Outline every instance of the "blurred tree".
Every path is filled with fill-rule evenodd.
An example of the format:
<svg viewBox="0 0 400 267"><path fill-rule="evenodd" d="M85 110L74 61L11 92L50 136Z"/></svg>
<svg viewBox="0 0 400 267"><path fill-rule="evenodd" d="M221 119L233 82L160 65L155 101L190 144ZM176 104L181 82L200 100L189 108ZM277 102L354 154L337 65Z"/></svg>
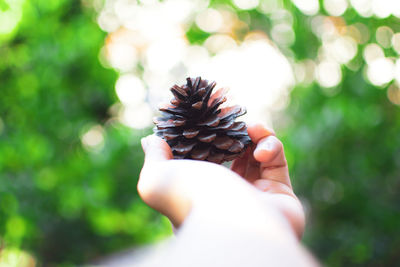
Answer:
<svg viewBox="0 0 400 267"><path fill-rule="evenodd" d="M98 56L106 38L94 19L96 13L92 6L109 1L89 1L0 0L0 237L10 252L20 248L31 253L46 266L66 266L89 261L116 250L157 240L171 233L168 222L140 202L135 187L143 157L138 139L151 130L132 130L117 122L112 115L118 108L114 87L119 72L102 67ZM375 3L376 11L369 5L360 6L358 1L332 0L317 1L283 0L213 0L208 4L216 10L227 10L236 16L231 35L239 45L249 32L265 32L292 63L297 83L291 95L291 102L284 114L275 116L275 124L284 142L295 188L304 201L309 213L305 242L322 262L329 266L393 266L399 261L400 231L397 226L400 219L399 173L400 163L400 109L399 71L400 35L399 11ZM202 45L216 33L203 31L194 20L189 20L185 37L192 44ZM140 66L141 74L146 66Z"/></svg>
<svg viewBox="0 0 400 267"><path fill-rule="evenodd" d="M338 85L327 88L315 82L309 85L300 84L293 91L290 105L286 111L287 116L282 123L277 122L282 128L282 137L288 154L292 178L297 192L304 198L309 214L305 242L323 263L329 266L393 266L399 261L400 231L396 226L400 219L400 196L396 193L400 187L399 171L400 163L400 139L398 133L400 129L400 109L390 96L391 90L398 91L396 81L389 80L378 86L370 85L373 75L384 75L377 70L372 74L367 71L372 68L367 61L368 55L366 51L371 43L378 43L383 50L385 56L391 60L399 62L398 55L390 43L386 48L379 44L379 31L385 26L395 32L399 31L400 20L393 16L384 19L376 18L365 18L350 8L340 18L324 17L348 26L355 25L370 32L361 32L359 38L365 39L357 44L358 52L349 63L341 66L342 77ZM312 21L297 10L291 9L294 16L296 39L292 49L297 59L309 58L317 59L315 52L323 46L312 32ZM347 27L341 34L346 35L354 28ZM321 14L327 14L324 9Z"/></svg>
<svg viewBox="0 0 400 267"><path fill-rule="evenodd" d="M93 10L87 8L79 1L45 1L35 0L22 2L17 13L10 13L16 16L23 14L19 23L11 32L4 34L0 46L0 204L0 232L6 247L18 247L33 252L44 264L83 262L122 248L155 240L169 231L165 221L160 223L161 217L143 205L136 193L136 183L142 159L138 136L148 132L134 132L109 120L108 108L115 102L114 88L116 73L101 66L98 57L105 36L93 19ZM87 134L86 146L82 146L81 137Z"/></svg>

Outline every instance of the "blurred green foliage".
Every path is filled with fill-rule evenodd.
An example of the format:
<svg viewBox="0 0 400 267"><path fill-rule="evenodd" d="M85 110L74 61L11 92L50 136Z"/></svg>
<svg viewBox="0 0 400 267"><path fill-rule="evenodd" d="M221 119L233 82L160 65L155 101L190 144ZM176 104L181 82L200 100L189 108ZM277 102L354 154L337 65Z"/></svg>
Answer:
<svg viewBox="0 0 400 267"><path fill-rule="evenodd" d="M117 250L158 240L171 233L167 221L143 204L136 193L136 184L143 157L139 143L140 137L151 132L131 130L117 123L109 123L109 109L117 100L113 89L118 73L100 66L98 54L106 36L96 24L94 11L78 1L54 1L33 0L20 2L21 20L16 28L0 37L0 236L5 246L25 249L47 266L87 262ZM365 82L362 68L353 70L342 66L342 81L335 94L328 94L315 83L296 86L284 120L276 122L285 145L294 186L310 212L305 242L321 261L328 266L394 266L400 258L400 196L398 192L400 188L400 109L388 100L385 88L379 90ZM290 47L296 59L315 58L321 41L311 32L310 20L288 1L283 2L294 18L293 27L297 41ZM81 136L88 128L99 124L105 126L104 148L100 151L87 151L82 147ZM350 9L342 17L347 23L364 22L373 33L378 26L386 25L399 32L399 20L393 17L382 20L371 18L365 19ZM270 18L255 10L245 11L236 9L238 16L251 17L250 30L270 31ZM210 35L194 26L188 29L187 36L191 43L201 43ZM6 1L0 1L0 11L10 8ZM230 1L213 1L212 4L230 4ZM353 61L363 61L360 51ZM388 47L385 54L396 54Z"/></svg>
<svg viewBox="0 0 400 267"><path fill-rule="evenodd" d="M149 132L134 132L120 125L111 124L106 128L104 148L98 153L85 151L79 138L84 130L93 125L105 123L109 116L108 109L116 101L114 86L117 76L115 72L102 68L97 57L106 35L99 28L94 19L93 10L84 8L80 1L37 1L25 1L22 7L23 16L18 28L3 40L0 47L0 193L0 234L6 246L16 246L32 252L42 262L47 264L84 262L128 246L154 241L170 232L165 220L142 204L136 192L136 184L143 157L138 139Z"/></svg>

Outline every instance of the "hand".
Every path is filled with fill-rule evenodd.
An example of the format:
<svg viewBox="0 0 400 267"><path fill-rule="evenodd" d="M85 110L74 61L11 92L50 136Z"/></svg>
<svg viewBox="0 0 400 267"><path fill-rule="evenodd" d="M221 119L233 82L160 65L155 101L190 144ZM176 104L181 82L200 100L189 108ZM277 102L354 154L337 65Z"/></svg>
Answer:
<svg viewBox="0 0 400 267"><path fill-rule="evenodd" d="M275 136L275 132L271 129L269 129L260 124L256 124L248 127L248 133L254 144L246 152L243 157L236 159L233 163L231 169L257 188L267 194L260 194L266 205L272 205L282 212L293 228L298 237L302 236L304 230L305 220L305 215L301 203L293 191L289 175L288 167L282 142Z"/></svg>
<svg viewBox="0 0 400 267"><path fill-rule="evenodd" d="M301 236L304 228L304 214L301 204L293 192L290 180L282 143L277 139L272 131L261 125L248 126L248 132L255 145L251 146L242 158L236 159L232 165L232 170L213 163L190 160L172 160L172 153L170 148L164 140L155 136L148 136L142 140L142 145L146 155L138 186L139 193L144 201L150 206L158 210L169 218L175 226L180 226L190 214L200 211L205 220L225 220L228 224L237 223L238 227L246 227L256 229L266 234L271 234L271 229Z"/></svg>

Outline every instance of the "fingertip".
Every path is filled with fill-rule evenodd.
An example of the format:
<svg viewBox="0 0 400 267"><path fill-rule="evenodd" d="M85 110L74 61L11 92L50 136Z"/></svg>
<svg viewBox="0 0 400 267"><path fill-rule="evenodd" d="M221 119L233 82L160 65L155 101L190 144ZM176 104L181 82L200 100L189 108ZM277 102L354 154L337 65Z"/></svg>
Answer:
<svg viewBox="0 0 400 267"><path fill-rule="evenodd" d="M141 142L143 150L144 150L146 159L149 158L161 160L165 160L172 159L173 157L171 149L166 141L159 137L155 135L150 135L146 137L141 139Z"/></svg>
<svg viewBox="0 0 400 267"><path fill-rule="evenodd" d="M258 161L261 162L267 162L273 159L282 149L282 143L274 136L269 136L260 140L256 148L253 153L254 158Z"/></svg>
<svg viewBox="0 0 400 267"><path fill-rule="evenodd" d="M269 157L270 159L271 151L266 150L256 149L253 154L254 158L258 161L260 162L264 162L268 160Z"/></svg>
<svg viewBox="0 0 400 267"><path fill-rule="evenodd" d="M275 135L275 133L273 129L264 125L260 123L250 123L247 128L248 133L250 137L254 143L258 143L263 137L266 137L271 135Z"/></svg>
<svg viewBox="0 0 400 267"><path fill-rule="evenodd" d="M260 149L256 149L253 154L254 157L256 161L261 162L261 163L270 161L274 156L276 153L275 151L271 150Z"/></svg>

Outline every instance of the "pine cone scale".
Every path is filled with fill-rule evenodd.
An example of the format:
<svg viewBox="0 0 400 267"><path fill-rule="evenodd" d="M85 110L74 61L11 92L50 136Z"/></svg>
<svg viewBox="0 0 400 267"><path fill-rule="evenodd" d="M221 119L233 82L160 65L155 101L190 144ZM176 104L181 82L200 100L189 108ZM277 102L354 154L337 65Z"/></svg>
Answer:
<svg viewBox="0 0 400 267"><path fill-rule="evenodd" d="M211 133L213 134L203 135L198 137L198 140L205 143L209 143L215 140L216 136L217 136L216 133Z"/></svg>
<svg viewBox="0 0 400 267"><path fill-rule="evenodd" d="M200 131L196 129L188 129L183 131L183 136L190 139L190 138L194 138L195 137L198 135Z"/></svg>

